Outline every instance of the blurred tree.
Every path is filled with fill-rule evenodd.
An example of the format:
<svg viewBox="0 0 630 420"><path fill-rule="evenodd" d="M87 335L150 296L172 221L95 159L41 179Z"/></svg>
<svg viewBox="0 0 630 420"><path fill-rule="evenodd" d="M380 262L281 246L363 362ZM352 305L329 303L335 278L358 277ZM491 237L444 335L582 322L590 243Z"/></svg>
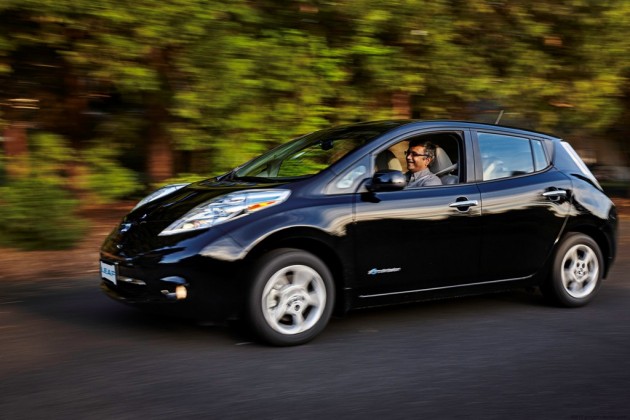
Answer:
<svg viewBox="0 0 630 420"><path fill-rule="evenodd" d="M0 188L0 246L9 246L26 250L41 249L64 249L72 247L84 234L87 228L86 223L77 216L79 201L70 194L67 176L64 172L68 169L67 162L75 158L75 153L63 138L53 134L41 133L32 137L27 155L20 156L20 164L24 167L21 176L11 178Z"/></svg>
<svg viewBox="0 0 630 420"><path fill-rule="evenodd" d="M373 0L237 0L226 2L199 0L170 0L158 4L145 0L125 4L112 0L95 3L84 0L5 0L0 6L0 94L8 139L26 139L24 127L57 133L69 139L73 148L82 151L98 140L119 151L121 162L147 174L148 183L160 182L180 172L218 174L283 140L324 126L360 120L397 117L495 119L501 109L506 110L504 122L571 135L577 125L592 135L609 131L629 109L627 49L628 7L623 1L566 0L506 1L474 0L395 0L384 2ZM27 150L17 140L15 150ZM27 112L15 104L31 107Z"/></svg>
<svg viewBox="0 0 630 420"><path fill-rule="evenodd" d="M159 3L147 0L122 3L115 0L5 0L0 3L0 125L2 132L2 182L18 187L16 179L36 175L77 194L100 192L101 198L111 200L135 194L138 182L150 187L173 179L194 179L201 175L216 175L287 139L333 124L388 118L452 118L494 121L503 109L503 123L554 132L571 139L613 137L630 154L626 133L630 128L630 42L625 35L630 27L630 3L622 1L568 0L432 0L233 0L229 2L206 0L169 0ZM53 133L38 138L33 133Z"/></svg>
<svg viewBox="0 0 630 420"><path fill-rule="evenodd" d="M491 88L487 90L484 98L511 112L511 123L528 128L552 131L564 135L570 134L577 126L595 133L610 124L619 112L618 91L623 81L618 75L601 65L601 56L609 54L607 46L601 42L601 35L607 33L611 22L610 11L616 9L621 2L606 2L575 0L564 0L560 2L518 0L506 2L493 2L474 0L466 8L452 9L461 29L458 40L467 46L469 51L491 66L494 78Z"/></svg>
<svg viewBox="0 0 630 420"><path fill-rule="evenodd" d="M630 25L630 3L622 1L615 1L602 11L603 19L603 24L598 33L591 33L588 39L586 54L590 57L590 63L600 75L600 79L607 82L607 97L592 105L594 114L600 111L608 112L609 117L601 130L607 137L615 140L623 157L621 164L629 165L630 159L630 142L628 138L628 132L630 132L630 54L630 40L626 34ZM583 96L589 98L592 93L584 89Z"/></svg>
<svg viewBox="0 0 630 420"><path fill-rule="evenodd" d="M84 220L78 218L76 212L78 204L77 200L71 196L67 190L46 179L29 177L10 180L7 184L0 187L0 247L11 247L25 250L48 249L69 249L84 236L87 230L87 225Z"/></svg>

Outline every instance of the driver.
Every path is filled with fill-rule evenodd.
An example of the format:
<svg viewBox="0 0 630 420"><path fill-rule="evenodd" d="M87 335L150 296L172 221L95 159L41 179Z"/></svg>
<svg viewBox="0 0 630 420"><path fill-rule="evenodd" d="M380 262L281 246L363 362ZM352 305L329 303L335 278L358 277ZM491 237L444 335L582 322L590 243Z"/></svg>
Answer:
<svg viewBox="0 0 630 420"><path fill-rule="evenodd" d="M429 166L435 157L436 149L435 145L428 141L423 142L421 139L412 139L409 144L409 149L405 152L408 169L406 174L407 180L407 188L412 188L424 186L442 185L441 179L429 170Z"/></svg>

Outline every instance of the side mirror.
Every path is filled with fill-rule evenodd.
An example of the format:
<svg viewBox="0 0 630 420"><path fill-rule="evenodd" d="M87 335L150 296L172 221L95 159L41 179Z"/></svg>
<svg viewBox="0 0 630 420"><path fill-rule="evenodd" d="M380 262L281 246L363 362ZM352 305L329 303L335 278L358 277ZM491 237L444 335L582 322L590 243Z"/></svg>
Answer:
<svg viewBox="0 0 630 420"><path fill-rule="evenodd" d="M367 185L367 189L372 192L389 191L396 191L404 189L407 184L406 176L401 171L395 170L384 170L376 172L371 180Z"/></svg>

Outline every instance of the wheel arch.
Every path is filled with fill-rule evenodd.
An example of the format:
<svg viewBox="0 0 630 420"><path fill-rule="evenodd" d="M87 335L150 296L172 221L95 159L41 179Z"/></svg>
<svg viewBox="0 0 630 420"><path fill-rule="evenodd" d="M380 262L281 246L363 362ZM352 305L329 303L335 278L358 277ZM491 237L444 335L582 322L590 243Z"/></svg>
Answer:
<svg viewBox="0 0 630 420"><path fill-rule="evenodd" d="M557 244L563 243L562 242L566 236L572 233L580 233L590 237L597 243L603 256L604 269L603 278L606 278L613 261L615 251L608 235L599 228L593 225L585 224L570 226L563 234Z"/></svg>
<svg viewBox="0 0 630 420"><path fill-rule="evenodd" d="M302 227L282 230L271 235L266 238L249 251L245 261L247 265L254 262L267 253L275 249L282 248L290 248L302 250L310 253L316 256L326 264L332 275L335 289L335 300L333 313L340 315L346 312L347 308L345 289L347 282L346 276L344 272L344 265L341 258L336 250L339 249L333 238L321 231L313 228Z"/></svg>

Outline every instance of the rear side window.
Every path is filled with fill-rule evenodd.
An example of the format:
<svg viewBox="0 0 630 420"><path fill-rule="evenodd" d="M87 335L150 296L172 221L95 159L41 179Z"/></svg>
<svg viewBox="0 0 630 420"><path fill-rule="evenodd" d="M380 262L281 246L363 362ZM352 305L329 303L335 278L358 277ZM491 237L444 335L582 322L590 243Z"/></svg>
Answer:
<svg viewBox="0 0 630 420"><path fill-rule="evenodd" d="M532 140L522 137L499 134L478 132L478 139L482 160L483 176L483 180L490 180L517 176L532 173L543 169L548 166L548 160L545 154L542 142L538 140Z"/></svg>

